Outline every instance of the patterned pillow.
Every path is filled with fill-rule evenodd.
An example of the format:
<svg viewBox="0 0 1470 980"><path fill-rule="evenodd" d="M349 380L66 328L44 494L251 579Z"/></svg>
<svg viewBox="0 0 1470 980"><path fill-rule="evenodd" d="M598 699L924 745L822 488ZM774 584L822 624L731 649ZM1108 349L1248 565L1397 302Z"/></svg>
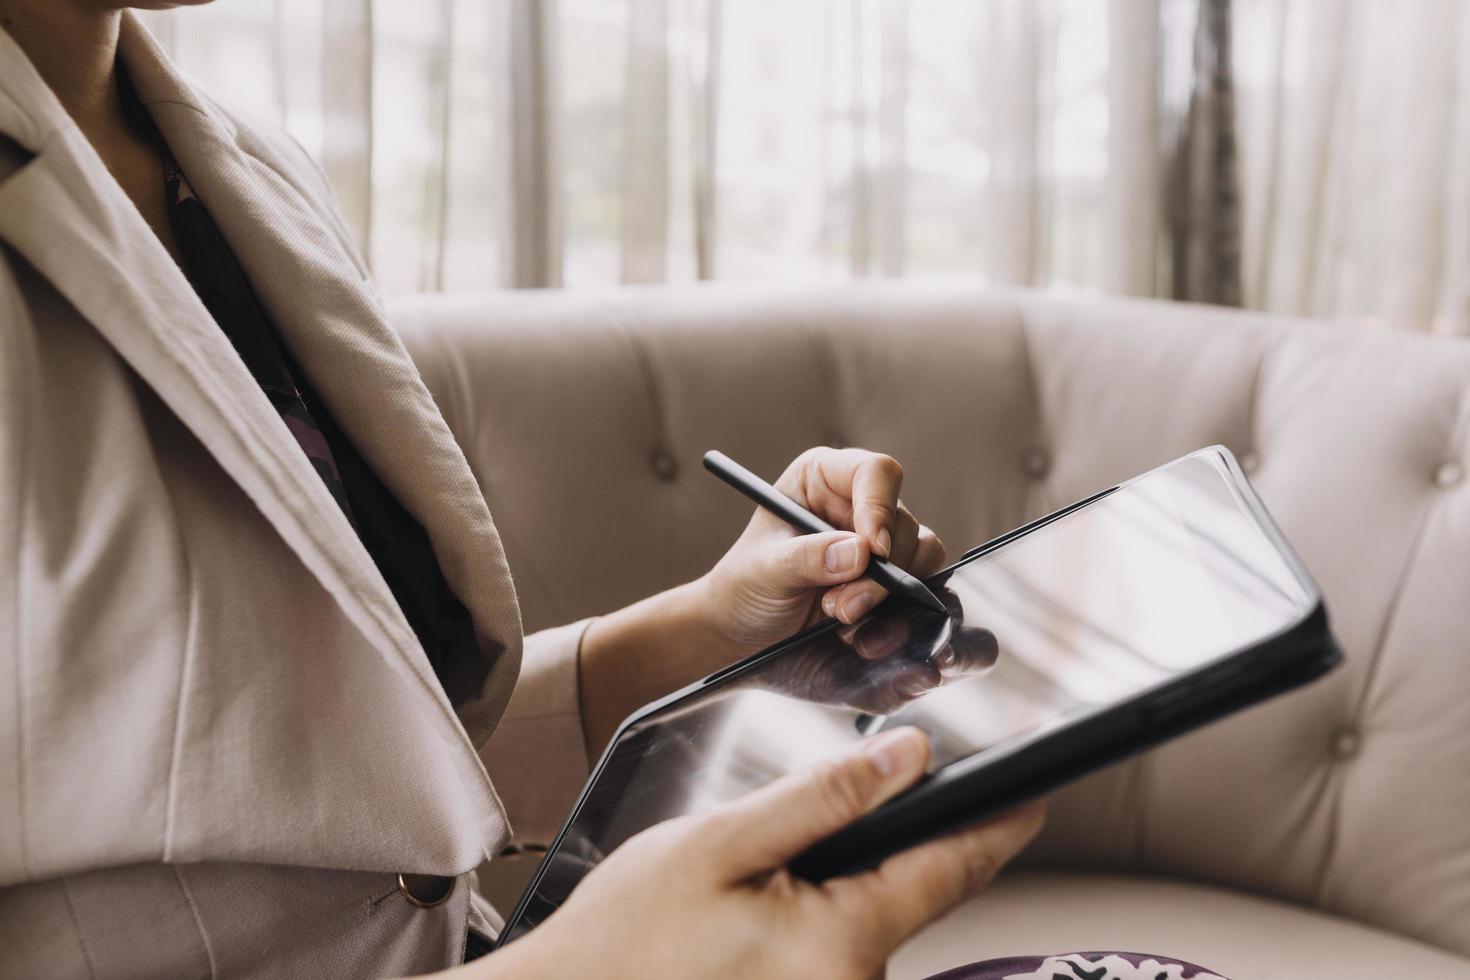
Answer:
<svg viewBox="0 0 1470 980"><path fill-rule="evenodd" d="M1197 966L1168 957L1122 952L1082 952L1048 956L1021 956L989 960L957 968L935 976L929 980L1226 980L1226 978Z"/></svg>

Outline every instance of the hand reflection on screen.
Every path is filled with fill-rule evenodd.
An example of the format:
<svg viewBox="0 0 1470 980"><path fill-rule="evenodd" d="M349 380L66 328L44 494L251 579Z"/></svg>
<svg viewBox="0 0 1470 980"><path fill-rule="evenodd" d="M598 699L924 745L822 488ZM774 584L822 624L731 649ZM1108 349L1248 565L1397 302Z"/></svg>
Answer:
<svg viewBox="0 0 1470 980"><path fill-rule="evenodd" d="M775 663L759 676L759 686L796 698L855 709L867 715L887 715L947 681L984 671L996 662L999 647L992 631L965 623L959 596L945 587L935 591L949 611L943 616L898 600L884 602L860 622L826 634Z"/></svg>

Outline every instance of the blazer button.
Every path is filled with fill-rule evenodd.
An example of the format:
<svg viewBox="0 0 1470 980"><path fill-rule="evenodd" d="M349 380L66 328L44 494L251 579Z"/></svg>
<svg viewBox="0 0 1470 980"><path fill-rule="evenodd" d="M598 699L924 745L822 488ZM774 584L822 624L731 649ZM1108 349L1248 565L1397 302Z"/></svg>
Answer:
<svg viewBox="0 0 1470 980"><path fill-rule="evenodd" d="M442 904L452 895L457 881L455 877L400 873L397 878L399 890L410 904L419 908L432 908Z"/></svg>
<svg viewBox="0 0 1470 980"><path fill-rule="evenodd" d="M1350 727L1344 727L1334 734L1331 745L1333 755L1339 760L1346 760L1351 759L1357 755L1361 748L1361 736L1358 731Z"/></svg>

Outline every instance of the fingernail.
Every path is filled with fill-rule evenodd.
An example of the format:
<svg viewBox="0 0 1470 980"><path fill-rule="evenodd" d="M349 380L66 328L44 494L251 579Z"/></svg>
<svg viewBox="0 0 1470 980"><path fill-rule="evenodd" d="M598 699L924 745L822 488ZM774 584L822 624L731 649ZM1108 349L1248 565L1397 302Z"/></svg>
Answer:
<svg viewBox="0 0 1470 980"><path fill-rule="evenodd" d="M877 737L870 742L866 750L869 759L876 770L885 778L901 773L913 771L923 760L925 741L917 729L908 728L899 730Z"/></svg>
<svg viewBox="0 0 1470 980"><path fill-rule="evenodd" d="M862 592L847 600L842 609L844 618L850 623L854 622L871 610L876 603L877 597L869 592Z"/></svg>
<svg viewBox="0 0 1470 980"><path fill-rule="evenodd" d="M821 607L825 615L832 617L836 617L835 604L836 598L834 593L829 592L823 596L821 603Z"/></svg>
<svg viewBox="0 0 1470 980"><path fill-rule="evenodd" d="M824 555L824 563L828 571L834 573L847 573L856 569L859 559L859 548L855 538L847 537L828 546Z"/></svg>
<svg viewBox="0 0 1470 980"><path fill-rule="evenodd" d="M886 558L890 555L891 549L891 532L886 528L880 528L877 534L874 549L880 557Z"/></svg>

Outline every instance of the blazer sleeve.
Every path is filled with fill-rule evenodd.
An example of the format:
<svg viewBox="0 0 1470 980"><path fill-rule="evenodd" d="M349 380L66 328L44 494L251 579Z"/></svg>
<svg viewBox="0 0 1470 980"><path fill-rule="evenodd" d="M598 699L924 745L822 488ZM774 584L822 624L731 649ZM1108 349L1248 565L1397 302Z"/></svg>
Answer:
<svg viewBox="0 0 1470 980"><path fill-rule="evenodd" d="M507 811L516 843L548 845L566 818L590 772L581 715L578 675L578 656L582 640L591 619L534 633L525 639L521 671L505 713L480 754Z"/></svg>

